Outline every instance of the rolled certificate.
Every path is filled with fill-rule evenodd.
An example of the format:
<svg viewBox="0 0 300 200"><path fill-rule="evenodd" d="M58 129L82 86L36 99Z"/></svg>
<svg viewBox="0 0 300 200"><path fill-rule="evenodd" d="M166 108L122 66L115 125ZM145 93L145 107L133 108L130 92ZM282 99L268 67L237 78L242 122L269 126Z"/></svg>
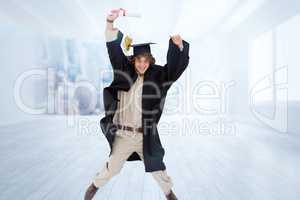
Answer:
<svg viewBox="0 0 300 200"><path fill-rule="evenodd" d="M119 9L119 14L120 16L129 17L141 18L142 17L141 13L135 12L129 12L126 10L122 8Z"/></svg>

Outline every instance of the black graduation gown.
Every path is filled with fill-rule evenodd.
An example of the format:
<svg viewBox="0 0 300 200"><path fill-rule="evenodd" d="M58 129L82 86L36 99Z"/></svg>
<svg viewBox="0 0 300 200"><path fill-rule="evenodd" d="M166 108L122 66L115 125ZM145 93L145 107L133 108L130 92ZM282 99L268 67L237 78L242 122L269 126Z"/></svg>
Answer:
<svg viewBox="0 0 300 200"><path fill-rule="evenodd" d="M158 123L160 119L164 105L167 92L173 82L177 80L187 67L189 62L189 43L183 41L184 46L183 51L180 51L170 38L169 43L169 47L167 55L167 64L164 66L154 65L150 65L144 75L144 79L142 97L142 107L143 111L142 115L143 141L143 150L145 171L148 172L166 169L163 159L165 151L161 143L157 128ZM137 74L134 68L130 63L127 57L124 55L120 45L124 34L119 30L117 39L110 42L106 42L109 56L113 69L114 78L111 84L103 89L103 99L105 112L105 116L100 121L100 125L103 133L108 141L110 148L110 154L111 156L115 135L117 129L112 120L117 108L117 104L118 100L117 95L118 90L128 91L137 78ZM128 161L141 160L137 153L135 151L128 159Z"/></svg>

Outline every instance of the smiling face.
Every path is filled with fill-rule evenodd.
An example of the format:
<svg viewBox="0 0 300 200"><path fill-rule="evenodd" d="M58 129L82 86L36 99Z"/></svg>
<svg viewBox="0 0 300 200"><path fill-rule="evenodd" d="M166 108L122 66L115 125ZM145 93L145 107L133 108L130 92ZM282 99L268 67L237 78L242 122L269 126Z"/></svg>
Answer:
<svg viewBox="0 0 300 200"><path fill-rule="evenodd" d="M139 74L144 74L149 67L150 65L155 63L155 59L153 58L151 54L147 53L142 54L138 55L133 58L133 63L136 70Z"/></svg>

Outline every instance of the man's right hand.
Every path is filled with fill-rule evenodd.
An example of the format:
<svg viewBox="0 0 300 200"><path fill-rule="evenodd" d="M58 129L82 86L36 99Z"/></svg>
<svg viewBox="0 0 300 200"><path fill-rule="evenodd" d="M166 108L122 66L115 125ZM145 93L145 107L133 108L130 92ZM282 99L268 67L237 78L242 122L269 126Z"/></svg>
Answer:
<svg viewBox="0 0 300 200"><path fill-rule="evenodd" d="M107 20L112 21L112 22L119 17L119 15L120 9L114 9L110 11L110 12L107 16Z"/></svg>

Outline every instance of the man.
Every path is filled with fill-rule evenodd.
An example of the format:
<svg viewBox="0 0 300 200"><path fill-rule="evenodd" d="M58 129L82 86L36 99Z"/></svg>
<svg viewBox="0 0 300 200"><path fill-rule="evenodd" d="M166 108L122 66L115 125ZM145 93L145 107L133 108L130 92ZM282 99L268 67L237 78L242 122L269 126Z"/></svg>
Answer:
<svg viewBox="0 0 300 200"><path fill-rule="evenodd" d="M133 48L133 57L129 59L124 54L121 47L123 36L122 32L113 26L114 20L118 19L118 12L113 10L107 17L106 34L106 44L109 56L113 69L114 78L110 86L104 88L103 95L104 100L105 116L100 122L101 128L105 136L109 143L111 151L108 160L103 168L93 179L85 194L85 200L91 200L94 196L99 188L109 181L111 177L119 173L125 161L143 160L146 172L151 172L153 176L166 196L167 200L176 200L177 198L172 190L173 183L171 177L167 174L165 165L163 159L165 152L159 137L157 127L163 108L168 89L180 76L186 68L189 62L189 44L181 39L180 35L172 36L169 41L169 47L167 55L167 64L164 66L155 65L155 60L151 54L150 43L131 45Z"/></svg>

